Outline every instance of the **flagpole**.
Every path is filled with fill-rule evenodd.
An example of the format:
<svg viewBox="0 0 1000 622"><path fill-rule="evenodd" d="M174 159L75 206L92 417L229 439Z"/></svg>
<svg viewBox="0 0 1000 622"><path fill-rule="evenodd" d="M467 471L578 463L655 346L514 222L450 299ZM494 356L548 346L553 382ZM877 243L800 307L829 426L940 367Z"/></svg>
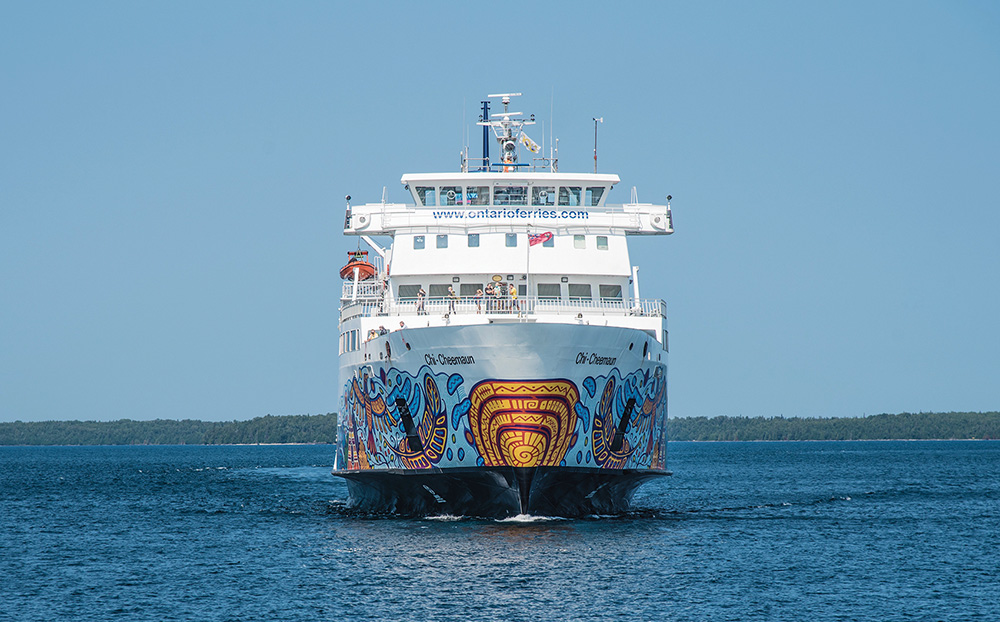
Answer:
<svg viewBox="0 0 1000 622"><path fill-rule="evenodd" d="M532 245L531 242L531 229L530 224L527 227L528 234L527 239L526 272L526 290L523 303L521 304L527 305L527 300L530 296L531 291L530 288L530 249Z"/></svg>

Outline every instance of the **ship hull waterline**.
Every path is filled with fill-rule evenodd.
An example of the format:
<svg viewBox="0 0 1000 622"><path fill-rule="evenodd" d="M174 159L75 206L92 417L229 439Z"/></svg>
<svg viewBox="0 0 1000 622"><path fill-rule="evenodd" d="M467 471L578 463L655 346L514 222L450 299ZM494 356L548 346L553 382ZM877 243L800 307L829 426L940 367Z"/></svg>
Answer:
<svg viewBox="0 0 1000 622"><path fill-rule="evenodd" d="M457 516L503 518L519 515L570 517L620 514L629 510L634 493L642 483L671 474L667 471L633 470L600 470L565 467L477 467L466 469L433 469L423 473L406 470L374 471L337 471L333 473L346 479L351 499L351 507L361 511L406 516Z"/></svg>

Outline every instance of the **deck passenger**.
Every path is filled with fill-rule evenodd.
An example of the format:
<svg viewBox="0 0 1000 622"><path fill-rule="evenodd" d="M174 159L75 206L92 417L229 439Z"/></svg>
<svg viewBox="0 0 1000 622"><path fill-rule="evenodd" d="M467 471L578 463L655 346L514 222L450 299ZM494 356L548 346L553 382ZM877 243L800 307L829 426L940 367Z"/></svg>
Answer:
<svg viewBox="0 0 1000 622"><path fill-rule="evenodd" d="M425 306L425 301L426 293L424 289L420 287L417 293L417 315L426 315Z"/></svg>

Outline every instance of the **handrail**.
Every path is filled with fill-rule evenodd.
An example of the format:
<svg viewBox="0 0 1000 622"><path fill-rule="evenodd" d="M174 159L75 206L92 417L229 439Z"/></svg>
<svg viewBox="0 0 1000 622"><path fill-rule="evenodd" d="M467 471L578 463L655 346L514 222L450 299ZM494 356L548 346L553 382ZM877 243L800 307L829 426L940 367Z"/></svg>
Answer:
<svg viewBox="0 0 1000 622"><path fill-rule="evenodd" d="M483 314L493 316L558 315L569 315L584 313L588 315L666 317L666 303L661 299L644 299L625 301L617 299L563 299L528 297L522 298L461 297L451 298L444 297L426 298L421 309L418 300L409 298L396 301L379 300L373 296L363 300L359 294L358 300L353 303L349 297L341 301L341 319L345 320L360 316L365 317L428 314L442 315L447 313L466 314Z"/></svg>

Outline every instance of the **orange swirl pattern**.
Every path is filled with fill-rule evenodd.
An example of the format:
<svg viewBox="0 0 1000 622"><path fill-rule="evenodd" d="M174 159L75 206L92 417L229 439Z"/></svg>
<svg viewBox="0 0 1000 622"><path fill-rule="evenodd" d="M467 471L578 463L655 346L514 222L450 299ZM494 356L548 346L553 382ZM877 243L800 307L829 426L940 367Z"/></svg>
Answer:
<svg viewBox="0 0 1000 622"><path fill-rule="evenodd" d="M574 408L580 397L575 385L567 380L545 380L541 381L483 381L475 386L469 396L471 404L469 418L476 447L486 466L512 466L517 467L558 466L565 456L576 421Z"/></svg>

